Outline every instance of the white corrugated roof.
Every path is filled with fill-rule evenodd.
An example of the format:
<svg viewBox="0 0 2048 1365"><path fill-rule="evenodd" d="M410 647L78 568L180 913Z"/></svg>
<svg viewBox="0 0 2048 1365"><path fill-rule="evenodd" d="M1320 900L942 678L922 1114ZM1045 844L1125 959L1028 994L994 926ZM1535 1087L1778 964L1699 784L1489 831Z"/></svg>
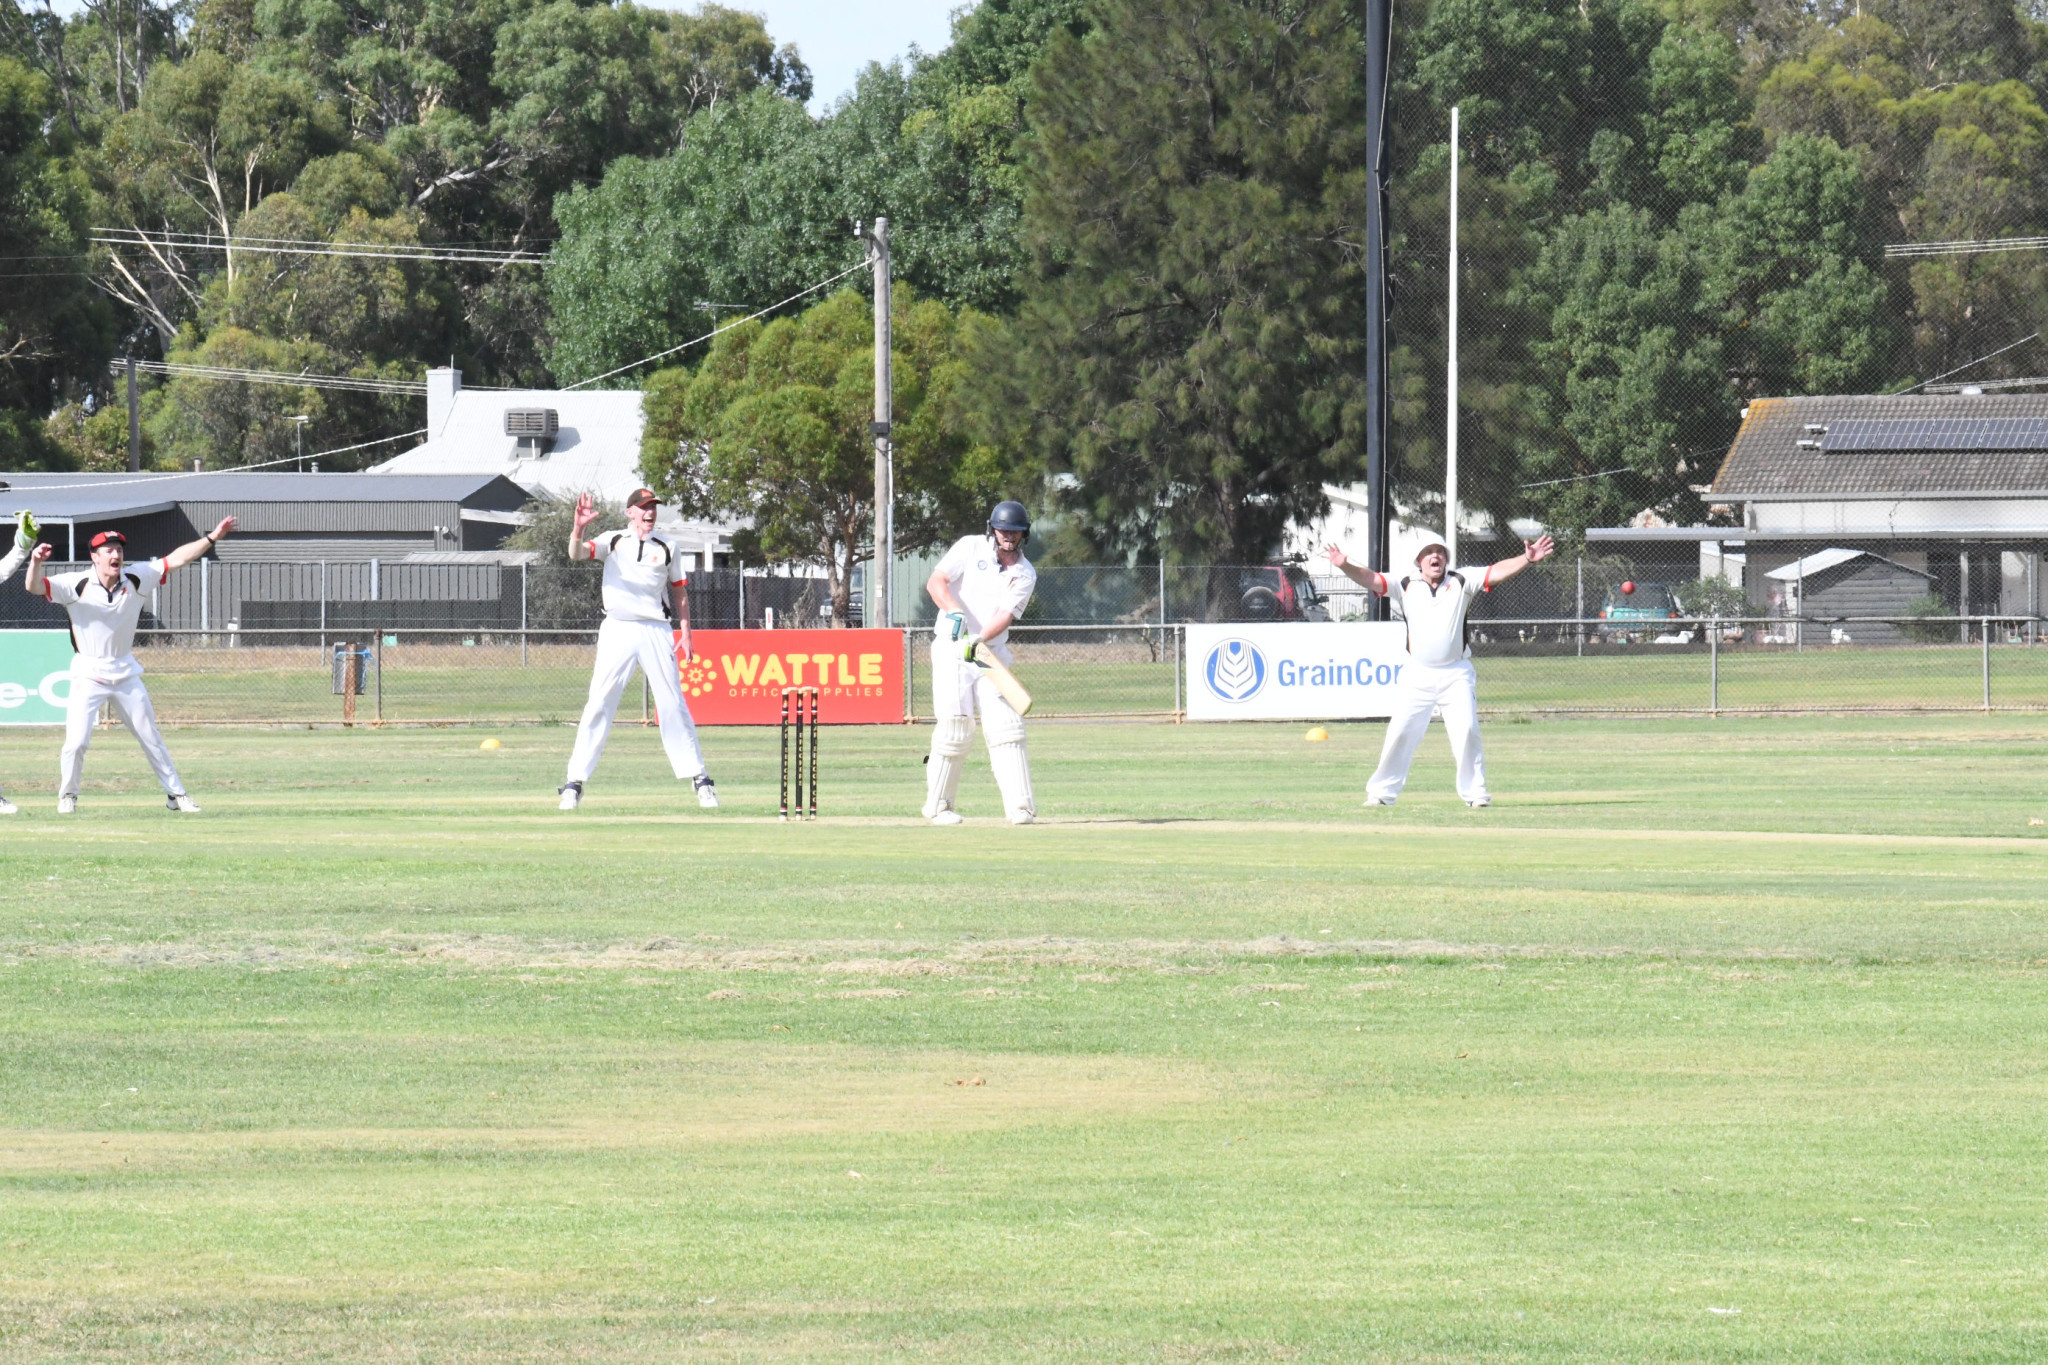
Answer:
<svg viewBox="0 0 2048 1365"><path fill-rule="evenodd" d="M1843 548L1829 548L1811 554L1780 568L1768 571L1765 576L1774 580L1791 581L1814 575L1864 555L1866 551Z"/></svg>

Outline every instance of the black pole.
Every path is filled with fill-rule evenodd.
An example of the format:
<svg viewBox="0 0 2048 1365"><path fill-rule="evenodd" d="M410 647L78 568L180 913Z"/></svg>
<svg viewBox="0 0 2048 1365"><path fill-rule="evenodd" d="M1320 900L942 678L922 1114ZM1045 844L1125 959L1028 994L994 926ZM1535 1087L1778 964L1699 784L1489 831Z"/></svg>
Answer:
<svg viewBox="0 0 2048 1365"><path fill-rule="evenodd" d="M141 462L141 445L137 381L137 361L132 355L126 359L126 394L128 418L128 470L139 471Z"/></svg>
<svg viewBox="0 0 2048 1365"><path fill-rule="evenodd" d="M1372 569L1385 575L1391 566L1388 539L1390 520L1387 486L1387 316L1386 237L1388 153L1385 123L1392 0L1366 0L1366 90L1370 171L1366 231L1367 282L1366 353L1367 383L1367 479L1369 535L1368 563ZM1386 619L1389 608L1385 598L1373 598L1374 618Z"/></svg>

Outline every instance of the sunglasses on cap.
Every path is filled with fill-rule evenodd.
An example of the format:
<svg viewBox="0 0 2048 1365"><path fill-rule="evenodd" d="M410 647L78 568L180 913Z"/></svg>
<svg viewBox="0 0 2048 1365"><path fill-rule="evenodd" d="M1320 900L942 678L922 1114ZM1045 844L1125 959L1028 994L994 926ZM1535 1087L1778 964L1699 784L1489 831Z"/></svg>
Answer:
<svg viewBox="0 0 2048 1365"><path fill-rule="evenodd" d="M127 542L124 534L110 530L97 533L89 543L91 549L96 550L108 544L118 544L125 548Z"/></svg>

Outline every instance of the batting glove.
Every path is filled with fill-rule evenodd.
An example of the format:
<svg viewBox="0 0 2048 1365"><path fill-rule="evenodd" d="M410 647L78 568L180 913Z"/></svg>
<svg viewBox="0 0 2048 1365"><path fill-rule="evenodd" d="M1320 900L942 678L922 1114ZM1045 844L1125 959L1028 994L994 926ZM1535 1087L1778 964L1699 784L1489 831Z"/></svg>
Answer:
<svg viewBox="0 0 2048 1365"><path fill-rule="evenodd" d="M983 641L976 637L970 637L964 644L962 654L963 659L971 664L977 662L976 653Z"/></svg>
<svg viewBox="0 0 2048 1365"><path fill-rule="evenodd" d="M19 515L17 529L15 535L15 545L17 549L25 551L33 548L38 539L38 526L31 511L23 510Z"/></svg>
<svg viewBox="0 0 2048 1365"><path fill-rule="evenodd" d="M938 629L948 642L960 641L967 633L963 612L950 611L941 615L938 620Z"/></svg>

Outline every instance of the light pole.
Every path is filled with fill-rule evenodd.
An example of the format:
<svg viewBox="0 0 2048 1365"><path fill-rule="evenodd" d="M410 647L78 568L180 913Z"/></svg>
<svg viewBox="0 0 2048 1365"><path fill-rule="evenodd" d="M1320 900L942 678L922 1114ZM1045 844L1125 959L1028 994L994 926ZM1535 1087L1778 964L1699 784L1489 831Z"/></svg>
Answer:
<svg viewBox="0 0 2048 1365"><path fill-rule="evenodd" d="M893 512L892 372L891 358L889 221L885 216L876 218L871 231L863 231L859 222L855 223L855 236L867 243L874 276L875 401L871 431L875 444L873 607L866 624L873 628L892 625L891 581L894 553Z"/></svg>
<svg viewBox="0 0 2048 1365"><path fill-rule="evenodd" d="M295 472L304 472L303 432L306 424L310 419L309 415L299 413L291 418L295 425L295 451L296 455Z"/></svg>

